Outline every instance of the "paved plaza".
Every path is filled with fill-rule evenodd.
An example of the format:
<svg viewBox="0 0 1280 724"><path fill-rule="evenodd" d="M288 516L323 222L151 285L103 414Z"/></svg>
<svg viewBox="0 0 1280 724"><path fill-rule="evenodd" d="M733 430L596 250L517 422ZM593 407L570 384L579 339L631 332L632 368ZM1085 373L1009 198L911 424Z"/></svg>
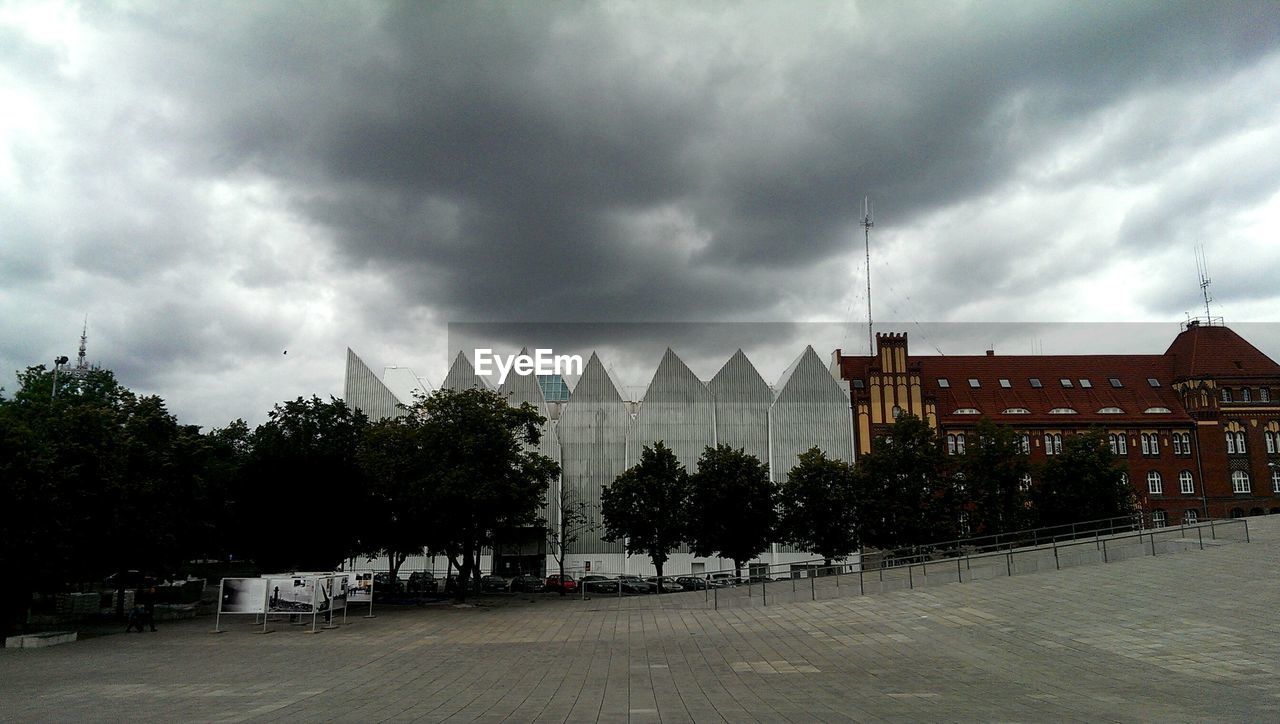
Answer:
<svg viewBox="0 0 1280 724"><path fill-rule="evenodd" d="M0 650L0 718L7 720L101 720L566 721L1087 721L1196 720L1273 721L1280 719L1280 516L1250 519L1252 542L1035 574L837 599L712 610L670 608L592 610L591 601L515 598L475 608L434 607L380 611L374 620L353 616L345 627L312 635L280 622L269 635L256 634L248 621L224 620L228 633L212 635L213 618L166 624L155 634L110 635L40 650Z"/></svg>

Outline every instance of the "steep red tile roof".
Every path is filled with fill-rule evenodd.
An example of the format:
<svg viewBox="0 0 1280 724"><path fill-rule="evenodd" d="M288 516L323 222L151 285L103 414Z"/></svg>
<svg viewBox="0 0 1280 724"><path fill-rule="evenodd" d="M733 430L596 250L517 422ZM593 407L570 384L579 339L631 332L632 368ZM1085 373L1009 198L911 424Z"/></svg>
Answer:
<svg viewBox="0 0 1280 724"><path fill-rule="evenodd" d="M1160 355L1109 355L993 356L940 356L912 357L919 364L925 394L935 397L940 420L945 425L975 421L984 416L998 422L1014 425L1050 425L1077 426L1083 424L1122 425L1159 425L1190 420L1176 392L1169 385L1172 371L1170 358ZM957 409L977 409L980 414L956 414ZM1075 414L1050 413L1055 409L1073 409ZM1123 412L1114 414L1099 412L1106 408L1118 408ZM1151 408L1166 408L1168 413L1147 413ZM1008 413L1013 408L1024 408L1028 413ZM1039 379L1041 387L1032 387L1031 378ZM970 387L969 379L977 379L979 387ZM939 378L947 379L948 387L940 387ZM1009 388L1001 387L1001 378L1009 381ZM1121 383L1119 388L1110 384L1113 377ZM1071 387L1063 386L1062 379L1069 379ZM1155 379L1160 385L1153 388L1149 380Z"/></svg>
<svg viewBox="0 0 1280 724"><path fill-rule="evenodd" d="M1207 377L1226 377L1230 378L1247 377L1280 376L1280 365L1259 350L1228 327L1222 326L1190 325L1175 338L1165 354L1173 359L1174 380Z"/></svg>

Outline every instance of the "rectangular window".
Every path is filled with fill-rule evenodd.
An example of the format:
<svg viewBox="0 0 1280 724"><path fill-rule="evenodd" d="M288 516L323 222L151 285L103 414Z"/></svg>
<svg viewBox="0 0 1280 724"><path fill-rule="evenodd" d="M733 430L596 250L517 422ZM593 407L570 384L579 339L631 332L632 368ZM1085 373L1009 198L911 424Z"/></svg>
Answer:
<svg viewBox="0 0 1280 724"><path fill-rule="evenodd" d="M1029 383L1032 388L1041 388L1042 386L1041 382L1039 378L1029 378Z"/></svg>
<svg viewBox="0 0 1280 724"><path fill-rule="evenodd" d="M980 388L980 383L978 379L974 378L969 378L968 383L971 388Z"/></svg>
<svg viewBox="0 0 1280 724"><path fill-rule="evenodd" d="M1159 381L1155 378L1148 378L1147 381L1150 386L1154 388L1157 388L1161 386Z"/></svg>
<svg viewBox="0 0 1280 724"><path fill-rule="evenodd" d="M1010 380L1004 378L1000 378L999 383L1000 387L1008 389L1011 388L1011 384Z"/></svg>
<svg viewBox="0 0 1280 724"><path fill-rule="evenodd" d="M1114 388L1122 388L1123 386L1120 380L1117 378L1111 377L1113 378L1109 378L1110 385Z"/></svg>
<svg viewBox="0 0 1280 724"><path fill-rule="evenodd" d="M1090 380L1086 378L1082 378L1078 380L1078 381L1081 388L1089 389L1092 388L1092 384Z"/></svg>
<svg viewBox="0 0 1280 724"><path fill-rule="evenodd" d="M1061 378L1060 381L1062 388L1073 388L1073 384L1071 380L1066 378Z"/></svg>
<svg viewBox="0 0 1280 724"><path fill-rule="evenodd" d="M937 378L937 384L939 388L949 388L949 383L948 379L944 378Z"/></svg>

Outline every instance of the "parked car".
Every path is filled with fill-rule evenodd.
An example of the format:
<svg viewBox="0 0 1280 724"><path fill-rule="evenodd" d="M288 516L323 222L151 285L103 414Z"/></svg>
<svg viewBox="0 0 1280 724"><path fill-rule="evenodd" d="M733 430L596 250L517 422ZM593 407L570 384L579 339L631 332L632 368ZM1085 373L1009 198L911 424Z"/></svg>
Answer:
<svg viewBox="0 0 1280 724"><path fill-rule="evenodd" d="M716 587L718 587L703 578L695 576L682 576L675 579L678 584L686 590L705 590Z"/></svg>
<svg viewBox="0 0 1280 724"><path fill-rule="evenodd" d="M722 573L711 573L708 579L711 583L723 587L730 587L738 585L740 581L731 573L724 572Z"/></svg>
<svg viewBox="0 0 1280 724"><path fill-rule="evenodd" d="M635 594L648 594L657 592L657 585L635 575L623 575L618 578L622 587L624 594L628 593Z"/></svg>
<svg viewBox="0 0 1280 724"><path fill-rule="evenodd" d="M510 587L512 591L528 592L533 593L546 591L546 587L543 579L537 576L527 575L516 576L511 582Z"/></svg>
<svg viewBox="0 0 1280 724"><path fill-rule="evenodd" d="M389 573L385 572L379 572L374 574L374 587L376 591L386 594L395 593L399 592L403 587L401 582L398 578L394 581Z"/></svg>
<svg viewBox="0 0 1280 724"><path fill-rule="evenodd" d="M585 592L590 593L612 593L616 594L618 591L618 581L602 575L585 575L582 579L581 584Z"/></svg>
<svg viewBox="0 0 1280 724"><path fill-rule="evenodd" d="M510 590L511 580L499 575L492 574L483 577L481 580L482 591L487 592L506 592Z"/></svg>
<svg viewBox="0 0 1280 724"><path fill-rule="evenodd" d="M562 590L567 593L575 593L578 589L578 583L571 574L565 574L562 582L560 574L552 574L547 577L545 581L545 586L546 590L558 592Z"/></svg>
<svg viewBox="0 0 1280 724"><path fill-rule="evenodd" d="M439 589L439 584L436 578L431 572L416 571L411 573L407 581L406 590L411 593L436 593Z"/></svg>
<svg viewBox="0 0 1280 724"><path fill-rule="evenodd" d="M684 591L683 585L679 584L676 578L662 577L661 582L661 592L668 593L674 593ZM645 579L651 586L656 593L659 590L658 585L659 581L658 577L650 577Z"/></svg>

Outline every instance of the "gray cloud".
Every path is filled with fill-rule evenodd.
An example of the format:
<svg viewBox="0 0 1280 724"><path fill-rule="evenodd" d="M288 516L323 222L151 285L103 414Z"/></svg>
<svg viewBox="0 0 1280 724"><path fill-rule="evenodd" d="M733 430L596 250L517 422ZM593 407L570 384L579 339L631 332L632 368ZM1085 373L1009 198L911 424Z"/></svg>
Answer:
<svg viewBox="0 0 1280 724"><path fill-rule="evenodd" d="M176 364L201 392L183 406L205 424L257 416L286 390L338 390L344 343L396 361L443 354L448 321L839 320L861 304L859 204L865 194L877 200L877 298L898 318L1059 314L1107 293L1124 294L1113 308L1137 317L1180 313L1186 293L1148 289L1083 291L1104 264L1145 264L1145 279L1183 280L1186 265L1170 247L1189 247L1214 219L1238 222L1223 250L1265 244L1252 230L1277 192L1280 18L1268 4L926 4L321 4L69 5L71 39L60 46L18 20L0 24L0 75L29 98L36 120L15 126L0 173L0 282L7 291L0 361L16 368L71 344L87 305L131 384L169 392ZM1244 306L1276 296L1266 274L1243 274L1219 291ZM217 387L238 364L257 369L252 400L218 400ZM36 306L50 323L37 335L14 315ZM317 354L284 368L274 357L297 343ZM702 340L707 359L732 353L715 337Z"/></svg>

